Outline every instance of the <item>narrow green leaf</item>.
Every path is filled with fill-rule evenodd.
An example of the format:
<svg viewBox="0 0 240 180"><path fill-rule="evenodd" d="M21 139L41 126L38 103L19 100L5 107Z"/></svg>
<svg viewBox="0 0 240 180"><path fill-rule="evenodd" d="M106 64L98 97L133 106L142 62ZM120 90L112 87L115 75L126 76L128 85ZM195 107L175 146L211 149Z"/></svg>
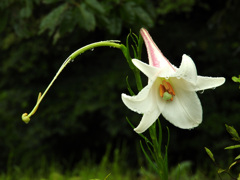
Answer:
<svg viewBox="0 0 240 180"><path fill-rule="evenodd" d="M240 159L240 153L235 159L235 160Z"/></svg>
<svg viewBox="0 0 240 180"><path fill-rule="evenodd" d="M170 131L168 127L166 127L167 129L168 135L168 139L166 147L167 145L167 149L169 147L170 139Z"/></svg>
<svg viewBox="0 0 240 180"><path fill-rule="evenodd" d="M229 167L229 171L236 163L237 165L237 161L233 162Z"/></svg>
<svg viewBox="0 0 240 180"><path fill-rule="evenodd" d="M131 32L131 30L126 39L126 46L123 53L124 53L124 55L126 58L129 65L130 69L134 70L136 68L132 62L131 55L130 57L129 44L129 39Z"/></svg>
<svg viewBox="0 0 240 180"><path fill-rule="evenodd" d="M229 146L223 149L233 149L240 148L240 144L237 145Z"/></svg>
<svg viewBox="0 0 240 180"><path fill-rule="evenodd" d="M112 174L110 173L104 178L104 180L108 180L106 179Z"/></svg>
<svg viewBox="0 0 240 180"><path fill-rule="evenodd" d="M150 136L153 144L154 151L157 152L161 152L161 149L159 149L159 146L157 138L156 121L149 129Z"/></svg>
<svg viewBox="0 0 240 180"><path fill-rule="evenodd" d="M132 124L128 118L127 116L126 119L130 126L134 129L135 128L133 124ZM146 141L151 142L147 139L148 138L143 135L143 134L139 134L139 136L140 136Z"/></svg>
<svg viewBox="0 0 240 180"><path fill-rule="evenodd" d="M238 78L234 76L233 78L232 76L232 80L235 82L240 82L240 78Z"/></svg>
<svg viewBox="0 0 240 180"><path fill-rule="evenodd" d="M135 94L132 90L129 84L128 80L128 76L127 75L126 80L127 88L131 96L135 95Z"/></svg>
<svg viewBox="0 0 240 180"><path fill-rule="evenodd" d="M133 72L135 77L137 87L138 91L141 91L143 87L142 84L141 76L140 73L139 68L138 70L134 64L133 65L132 59L130 55L129 44L129 38L131 35L131 30L127 37L126 42L126 48L123 47L122 50L123 53L126 58L129 65L129 66Z"/></svg>
<svg viewBox="0 0 240 180"><path fill-rule="evenodd" d="M238 82L238 78L234 76L233 78L232 76L232 80L235 82Z"/></svg>
<svg viewBox="0 0 240 180"><path fill-rule="evenodd" d="M148 149L151 154L151 155L155 162L156 163L158 164L158 158L154 153L151 148L152 146L153 149L153 144L149 141L145 141ZM150 144L151 146L151 147L149 146Z"/></svg>
<svg viewBox="0 0 240 180"><path fill-rule="evenodd" d="M167 145L165 147L164 164L164 172L163 170L165 178L168 179L168 150L170 139L170 131L168 127L167 128L168 134L168 138Z"/></svg>
<svg viewBox="0 0 240 180"><path fill-rule="evenodd" d="M134 129L135 128L128 118L127 116L126 119L130 126Z"/></svg>
<svg viewBox="0 0 240 180"><path fill-rule="evenodd" d="M142 49L143 43L143 39L141 35L140 34L139 32L138 45L137 49L138 55L137 59L141 60L139 59L141 59Z"/></svg>
<svg viewBox="0 0 240 180"><path fill-rule="evenodd" d="M219 168L218 170L218 174L220 174L224 172L226 172L226 170L224 169Z"/></svg>
<svg viewBox="0 0 240 180"><path fill-rule="evenodd" d="M165 168L169 169L168 168L168 148L169 147L165 146L165 151L164 160L164 164Z"/></svg>
<svg viewBox="0 0 240 180"><path fill-rule="evenodd" d="M229 126L226 124L225 123L226 129L228 132L233 138L233 140L237 140L240 139L239 135L235 128L233 126Z"/></svg>
<svg viewBox="0 0 240 180"><path fill-rule="evenodd" d="M140 140L140 145L143 152L150 165L151 165L156 172L158 172L158 170L156 166L152 161L146 152L143 146L141 141Z"/></svg>
<svg viewBox="0 0 240 180"><path fill-rule="evenodd" d="M131 33L131 37L133 42L136 48L138 46L137 41L138 41L138 37L135 35L137 34ZM134 47L134 49L135 49L135 48ZM135 56L135 58L136 58L136 57Z"/></svg>
<svg viewBox="0 0 240 180"><path fill-rule="evenodd" d="M159 148L162 149L162 128L160 120L158 118L157 122L158 120L158 140Z"/></svg>
<svg viewBox="0 0 240 180"><path fill-rule="evenodd" d="M205 146L205 150L206 152L212 160L214 163L215 161L214 156L212 152L206 147Z"/></svg>
<svg viewBox="0 0 240 180"><path fill-rule="evenodd" d="M137 51L136 51L134 46L132 44L131 46L134 54L134 58L138 57L137 56Z"/></svg>

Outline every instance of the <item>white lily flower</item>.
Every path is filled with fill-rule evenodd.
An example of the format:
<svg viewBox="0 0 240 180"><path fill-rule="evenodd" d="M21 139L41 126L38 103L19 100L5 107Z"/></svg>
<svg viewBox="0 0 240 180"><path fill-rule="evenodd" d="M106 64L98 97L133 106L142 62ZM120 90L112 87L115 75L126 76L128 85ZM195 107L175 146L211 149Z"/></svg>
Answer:
<svg viewBox="0 0 240 180"><path fill-rule="evenodd" d="M149 65L136 59L132 60L135 66L145 74L148 78L148 85L141 90L136 96L129 96L125 94L122 94L122 99L125 105L131 110L143 115L142 119L138 126L134 129L137 133L141 133L148 129L157 119L162 114L169 122L178 127L184 129L190 129L198 126L202 121L202 107L199 99L195 91L201 91L207 89L214 88L221 85L225 82L225 78L221 77L215 77L217 78L210 77L198 76L194 62L190 57L184 54L182 57L182 61L180 67L178 68L173 65L165 58L152 39L147 30L142 28L140 31L146 46L149 60Z"/></svg>

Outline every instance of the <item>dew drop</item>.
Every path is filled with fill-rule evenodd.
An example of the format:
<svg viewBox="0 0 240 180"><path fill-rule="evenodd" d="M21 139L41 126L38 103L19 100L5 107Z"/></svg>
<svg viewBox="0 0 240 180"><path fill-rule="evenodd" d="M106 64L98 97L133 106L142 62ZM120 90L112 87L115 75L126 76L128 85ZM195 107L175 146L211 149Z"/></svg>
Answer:
<svg viewBox="0 0 240 180"><path fill-rule="evenodd" d="M90 50L93 51L94 51L94 47L93 49Z"/></svg>
<svg viewBox="0 0 240 180"><path fill-rule="evenodd" d="M198 93L202 94L204 93L204 90L203 90Z"/></svg>

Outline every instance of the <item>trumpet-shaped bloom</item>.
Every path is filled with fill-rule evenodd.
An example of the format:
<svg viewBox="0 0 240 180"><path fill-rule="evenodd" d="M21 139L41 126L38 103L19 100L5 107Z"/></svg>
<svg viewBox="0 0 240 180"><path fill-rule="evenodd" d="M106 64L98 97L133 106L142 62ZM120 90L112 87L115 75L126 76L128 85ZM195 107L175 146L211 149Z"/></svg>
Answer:
<svg viewBox="0 0 240 180"><path fill-rule="evenodd" d="M225 82L225 78L221 77L215 77L217 78L210 77L198 76L194 62L190 57L184 54L182 57L182 61L179 68L176 67L169 62L158 48L152 39L147 30L142 28L140 31L147 49L149 64L143 62L136 59L132 60L135 66L145 74L148 78L148 84L135 96L129 96L125 94L122 94L122 99L125 105L131 110L143 115L143 116L138 126L134 129L137 133L141 133L148 129L157 119L162 114L169 122L178 127L184 129L190 129L198 126L202 121L202 107L199 99L195 91L201 91L207 89L214 88L221 85Z"/></svg>

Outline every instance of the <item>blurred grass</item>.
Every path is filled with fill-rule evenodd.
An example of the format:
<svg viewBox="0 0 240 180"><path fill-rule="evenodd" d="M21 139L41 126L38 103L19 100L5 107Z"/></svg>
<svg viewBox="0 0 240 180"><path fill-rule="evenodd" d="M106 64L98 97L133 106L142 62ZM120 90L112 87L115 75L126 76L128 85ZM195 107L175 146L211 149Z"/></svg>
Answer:
<svg viewBox="0 0 240 180"><path fill-rule="evenodd" d="M40 159L38 163L40 164L37 170L32 166L26 169L16 166L12 166L8 168L7 172L0 173L0 180L160 180L147 166L141 165L133 167L128 166L127 159L124 155L120 149L116 148L115 150L111 151L111 146L107 146L107 149L105 154L99 163L96 163L93 157L87 152L84 154L84 158L72 168L66 169L62 164L54 162L48 163L45 158ZM171 168L169 178L169 180L208 180L219 179L217 176L217 172L213 170L206 175L206 172L199 170L201 169L194 170L191 161L186 161L181 163L176 167ZM227 176L222 176L222 180L227 180L231 178ZM112 157L110 157L112 153Z"/></svg>
<svg viewBox="0 0 240 180"><path fill-rule="evenodd" d="M48 172L44 171L45 167L40 168L37 172L33 171L31 168L23 170L16 166L12 172L7 174L2 173L0 176L0 180L59 180L116 180L161 180L150 172L142 168L137 174L136 170L127 169L123 169L120 167L108 162L108 163L103 166L103 164L95 165L88 165L81 163L75 167L72 171L62 171L60 167L52 164L49 168ZM204 173L199 170L192 174L191 166L189 162L183 162L181 165L181 171L178 167L173 169L172 169L169 180L207 180L220 179L217 177L208 177L204 175ZM231 179L227 176L223 176L221 180L226 180Z"/></svg>
<svg viewBox="0 0 240 180"><path fill-rule="evenodd" d="M57 168L53 166L49 167L51 171L43 173L42 168L37 172L35 172L30 168L26 170L21 169L17 167L10 173L3 174L3 172L0 176L0 180L58 180L160 180L159 178L150 172L146 171L145 169L141 169L141 170L138 174L136 170L126 169L123 171L120 166L116 168L118 169L113 168L112 164L107 164L109 165L105 167L94 165L90 166L88 165L84 166L82 165L77 167L73 170L64 172ZM176 174L177 168L171 172L169 180L208 180L219 179L217 176L213 177L207 177L202 171L198 170L194 173L189 169L184 167L178 174ZM222 176L222 180L228 180L231 178L228 175Z"/></svg>
<svg viewBox="0 0 240 180"><path fill-rule="evenodd" d="M130 170L128 171L123 171L120 166L119 166L113 162L112 164L108 161L104 161L104 157L100 164L93 164L90 162L92 161L88 162L83 161L77 164L73 169L69 170L63 170L63 167L58 163L53 163L44 165L46 166L42 166L37 170L33 169L35 168L30 167L27 169L22 169L19 167L12 167L10 171L0 174L0 180L91 180L102 180L107 178L108 179L115 179L117 180L124 179L128 180L133 179L133 176L136 176L135 172Z"/></svg>
<svg viewBox="0 0 240 180"><path fill-rule="evenodd" d="M50 164L45 157L39 157L35 164L28 167L30 168L24 168L17 166L11 165L7 167L7 171L0 173L0 180L102 180L106 179L111 180L111 179L116 180L123 180L121 179L128 180L134 179L137 175L136 167L130 169L125 156L125 151L126 147L122 148L118 148L112 149L112 144L107 144L106 151L100 162L96 163L95 155L91 154L87 150L83 155L83 157L80 162L76 163L73 167L66 167L66 165L61 163L52 161ZM37 163L37 169L35 168Z"/></svg>

